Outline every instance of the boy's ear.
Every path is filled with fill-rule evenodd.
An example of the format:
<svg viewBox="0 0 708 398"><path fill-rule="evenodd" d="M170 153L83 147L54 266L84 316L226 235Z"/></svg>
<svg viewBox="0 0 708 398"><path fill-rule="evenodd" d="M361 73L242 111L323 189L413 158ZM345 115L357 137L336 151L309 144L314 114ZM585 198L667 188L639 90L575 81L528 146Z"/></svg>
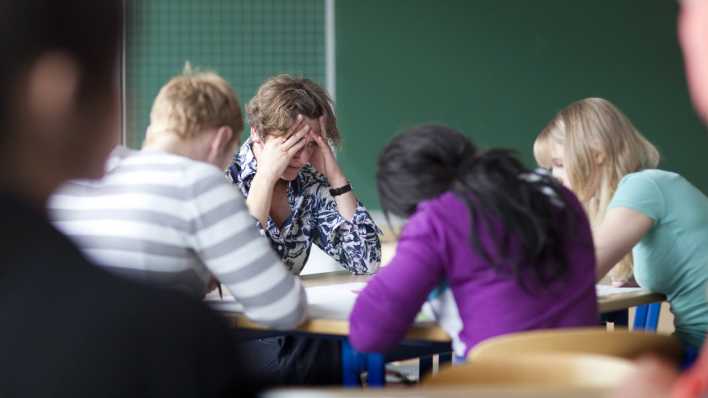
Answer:
<svg viewBox="0 0 708 398"><path fill-rule="evenodd" d="M212 140L210 144L209 153L209 160L218 159L225 153L233 149L229 147L231 144L234 133L231 127L223 126L218 128L213 136Z"/></svg>

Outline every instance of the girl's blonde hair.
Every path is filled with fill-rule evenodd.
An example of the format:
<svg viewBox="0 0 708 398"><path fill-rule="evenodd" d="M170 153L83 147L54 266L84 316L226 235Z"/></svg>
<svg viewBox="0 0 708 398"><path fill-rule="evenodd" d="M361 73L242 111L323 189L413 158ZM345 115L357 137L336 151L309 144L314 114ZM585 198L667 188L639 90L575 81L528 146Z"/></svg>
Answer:
<svg viewBox="0 0 708 398"><path fill-rule="evenodd" d="M543 167L551 168L551 149L554 144L563 148L565 171L571 187L585 207L594 230L600 225L604 218L608 206L617 188L619 182L625 175L645 169L656 168L660 160L660 155L656 147L639 132L626 115L610 102L601 98L588 98L574 102L560 111L539 134L534 144L534 153L537 163ZM618 263L608 275L613 282L625 281L631 277L633 269L633 261L630 253Z"/></svg>

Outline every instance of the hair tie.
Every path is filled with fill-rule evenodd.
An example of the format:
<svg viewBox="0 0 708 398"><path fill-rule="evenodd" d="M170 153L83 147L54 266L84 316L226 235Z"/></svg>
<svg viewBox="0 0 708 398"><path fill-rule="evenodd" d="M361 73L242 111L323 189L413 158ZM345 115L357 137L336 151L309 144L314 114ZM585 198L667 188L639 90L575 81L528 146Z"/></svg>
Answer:
<svg viewBox="0 0 708 398"><path fill-rule="evenodd" d="M547 170L542 168L537 168L531 172L527 172L519 174L518 178L535 186L540 192L548 197L551 203L557 207L561 208L566 207L555 190L552 186L551 176Z"/></svg>

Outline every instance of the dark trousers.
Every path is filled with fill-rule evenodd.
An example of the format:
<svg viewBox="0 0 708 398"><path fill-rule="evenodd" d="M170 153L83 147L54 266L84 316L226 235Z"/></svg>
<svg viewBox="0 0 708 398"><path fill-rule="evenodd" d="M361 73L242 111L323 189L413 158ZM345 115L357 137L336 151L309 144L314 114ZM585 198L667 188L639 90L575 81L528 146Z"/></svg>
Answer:
<svg viewBox="0 0 708 398"><path fill-rule="evenodd" d="M249 371L254 374L265 383L276 386L291 385L306 385L310 386L333 385L342 385L342 375L339 340L333 339L308 337L300 335L283 335L281 336L243 341L239 344L240 348L248 362Z"/></svg>

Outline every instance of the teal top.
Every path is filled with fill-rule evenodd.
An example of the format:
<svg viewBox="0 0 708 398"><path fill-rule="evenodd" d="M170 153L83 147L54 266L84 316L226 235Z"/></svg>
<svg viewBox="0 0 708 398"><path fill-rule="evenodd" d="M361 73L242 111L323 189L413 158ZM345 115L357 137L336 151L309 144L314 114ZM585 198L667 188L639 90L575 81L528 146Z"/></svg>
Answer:
<svg viewBox="0 0 708 398"><path fill-rule="evenodd" d="M676 335L685 343L698 347L702 345L708 326L708 306L706 295L708 276L708 198L688 181L676 173L653 169L627 174L620 182L609 208L628 208L639 212L654 220L654 225L633 249L634 267L634 276L640 286L666 295L675 317Z"/></svg>

